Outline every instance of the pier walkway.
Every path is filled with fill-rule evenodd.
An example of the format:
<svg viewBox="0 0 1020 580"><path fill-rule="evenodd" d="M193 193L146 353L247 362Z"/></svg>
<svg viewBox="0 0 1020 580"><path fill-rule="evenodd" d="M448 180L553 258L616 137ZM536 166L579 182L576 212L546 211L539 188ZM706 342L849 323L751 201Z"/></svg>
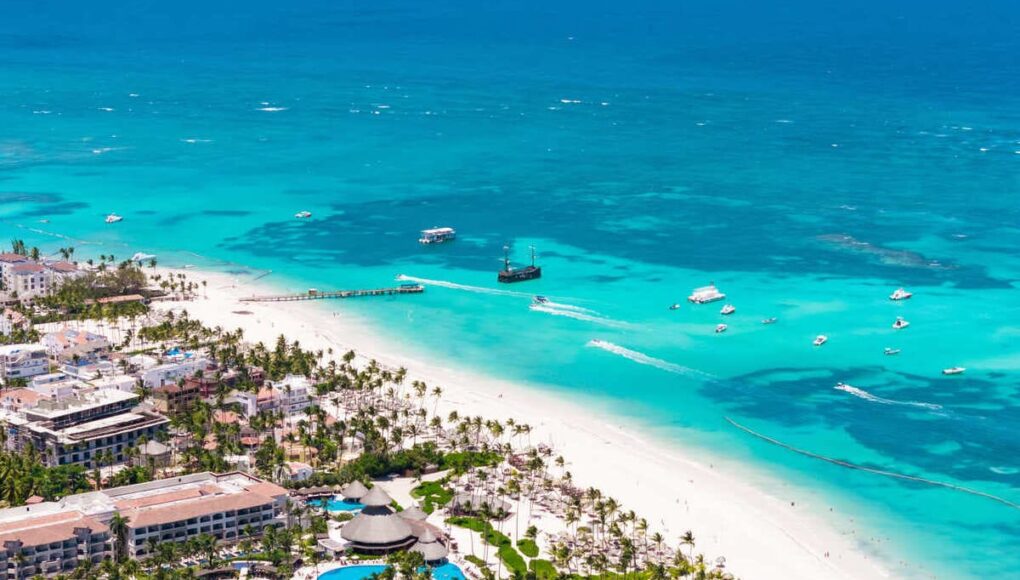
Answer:
<svg viewBox="0 0 1020 580"><path fill-rule="evenodd" d="M424 286L420 284L404 284L400 286L376 289L358 290L320 291L312 289L305 293L261 296L255 296L241 299L242 302L282 302L352 298L357 297L411 294L419 294L424 292Z"/></svg>

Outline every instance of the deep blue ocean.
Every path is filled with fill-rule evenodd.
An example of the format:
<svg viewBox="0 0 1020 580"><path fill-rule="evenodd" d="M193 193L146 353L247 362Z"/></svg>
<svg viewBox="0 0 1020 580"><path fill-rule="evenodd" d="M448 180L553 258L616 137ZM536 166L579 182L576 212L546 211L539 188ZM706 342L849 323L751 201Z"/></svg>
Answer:
<svg viewBox="0 0 1020 580"><path fill-rule="evenodd" d="M336 308L377 323L385 336L418 354L590 399L677 442L746 463L820 492L880 538L860 540L904 575L949 578L1020 577L1020 510L988 498L840 467L773 446L732 427L725 416L795 447L859 465L954 484L1020 503L1020 6L1014 2L624 2L217 2L65 2L5 0L0 12L0 239L20 237L49 251L73 244L78 255L154 253L167 265L194 264L256 275L269 270L295 288L356 288L390 284L398 274L431 281L424 296L335 304ZM494 280L506 242L519 264L534 244L545 272L542 280L500 289ZM721 303L693 308L684 300L692 288L714 281L737 309L726 333L715 334ZM454 243L422 248L418 229L451 225L461 234ZM887 296L901 285L916 295L894 303ZM553 304L530 309L531 294L547 295ZM942 368L967 366L966 375L944 378ZM119 225L102 223L109 211L125 216ZM890 328L897 315L911 321L905 330ZM811 347L818 333L830 337L824 347Z"/></svg>

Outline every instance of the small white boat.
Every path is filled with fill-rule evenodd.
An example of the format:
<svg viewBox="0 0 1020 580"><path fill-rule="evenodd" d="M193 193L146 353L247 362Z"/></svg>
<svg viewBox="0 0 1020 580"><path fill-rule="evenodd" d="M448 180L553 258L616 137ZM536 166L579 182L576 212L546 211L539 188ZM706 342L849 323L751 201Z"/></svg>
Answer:
<svg viewBox="0 0 1020 580"><path fill-rule="evenodd" d="M123 220L123 217L118 215L115 213L109 213L105 219L105 223L110 224L119 222Z"/></svg>
<svg viewBox="0 0 1020 580"><path fill-rule="evenodd" d="M897 330L902 329L908 327L910 323L902 317L897 317L896 321L893 323L892 328Z"/></svg>
<svg viewBox="0 0 1020 580"><path fill-rule="evenodd" d="M888 347L884 349L884 354L888 356L897 355L901 352L901 349L895 348L890 348Z"/></svg>
<svg viewBox="0 0 1020 580"><path fill-rule="evenodd" d="M720 312L723 315L729 315L735 312L735 307L729 304L725 305L724 305Z"/></svg>
<svg viewBox="0 0 1020 580"><path fill-rule="evenodd" d="M954 375L963 374L966 370L966 368L957 366L958 367L954 367L943 369L942 374L945 375Z"/></svg>
<svg viewBox="0 0 1020 580"><path fill-rule="evenodd" d="M715 329L715 333L722 333L726 331L728 327L726 324L718 324Z"/></svg>
<svg viewBox="0 0 1020 580"><path fill-rule="evenodd" d="M669 310L679 310L680 308L680 304L678 303L673 303L669 308Z"/></svg>
<svg viewBox="0 0 1020 580"><path fill-rule="evenodd" d="M912 293L907 291L903 288L899 288L890 295L890 300L897 301L908 299L912 298Z"/></svg>
<svg viewBox="0 0 1020 580"><path fill-rule="evenodd" d="M761 320L763 325L768 325L773 324L777 322L777 318L775 317L772 317Z"/></svg>
<svg viewBox="0 0 1020 580"><path fill-rule="evenodd" d="M297 213L296 213L294 217L300 219L306 219L312 217L312 213L308 211L301 211Z"/></svg>
<svg viewBox="0 0 1020 580"><path fill-rule="evenodd" d="M820 346L824 344L828 341L828 337L825 335L819 335L814 339L813 344L815 347Z"/></svg>

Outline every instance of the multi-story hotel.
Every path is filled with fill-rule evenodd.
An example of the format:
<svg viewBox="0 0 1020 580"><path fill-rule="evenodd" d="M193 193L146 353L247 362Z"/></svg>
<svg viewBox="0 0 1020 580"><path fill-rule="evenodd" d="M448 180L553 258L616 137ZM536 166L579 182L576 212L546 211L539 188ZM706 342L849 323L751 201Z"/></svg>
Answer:
<svg viewBox="0 0 1020 580"><path fill-rule="evenodd" d="M280 525L288 492L281 487L242 473L213 474L207 472L70 496L57 501L0 510L0 571L6 570L7 578L26 578L38 575L52 576L73 569L81 559L90 558L96 563L112 553L113 544L108 525L114 514L118 513L127 520L126 546L129 557L144 558L150 555L151 547L161 542L182 542L202 534L210 535L227 544L242 539L248 527L259 535L265 526Z"/></svg>
<svg viewBox="0 0 1020 580"><path fill-rule="evenodd" d="M13 379L28 379L35 376L49 373L49 359L45 347L34 344L22 344L18 345L6 345L0 346L0 383L6 384Z"/></svg>

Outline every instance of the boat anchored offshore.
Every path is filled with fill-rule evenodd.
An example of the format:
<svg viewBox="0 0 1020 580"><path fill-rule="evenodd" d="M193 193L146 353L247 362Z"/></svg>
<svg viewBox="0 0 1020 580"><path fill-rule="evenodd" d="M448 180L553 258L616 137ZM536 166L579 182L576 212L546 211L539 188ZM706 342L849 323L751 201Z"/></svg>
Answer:
<svg viewBox="0 0 1020 580"><path fill-rule="evenodd" d="M888 348L888 347L884 349L884 354L888 356L898 355L901 351L901 349L895 348Z"/></svg>
<svg viewBox="0 0 1020 580"><path fill-rule="evenodd" d="M710 284L710 285L694 289L688 299L690 302L698 304L704 304L726 299L726 295L718 291L714 284Z"/></svg>
<svg viewBox="0 0 1020 580"><path fill-rule="evenodd" d="M902 329L907 327L910 323L902 317L898 317L892 325L892 328L897 330Z"/></svg>
<svg viewBox="0 0 1020 580"><path fill-rule="evenodd" d="M819 335L814 339L813 344L815 346L821 346L827 342L829 338L825 335Z"/></svg>
<svg viewBox="0 0 1020 580"><path fill-rule="evenodd" d="M736 310L734 306L727 304L728 305L724 305L720 312L720 314L724 315L728 315L733 314Z"/></svg>
<svg viewBox="0 0 1020 580"><path fill-rule="evenodd" d="M111 213L105 217L105 223L110 224L119 222L123 220L123 217L118 215L115 213Z"/></svg>
<svg viewBox="0 0 1020 580"><path fill-rule="evenodd" d="M312 213L308 211L301 211L296 213L294 217L298 219L306 219L312 217Z"/></svg>
<svg viewBox="0 0 1020 580"><path fill-rule="evenodd" d="M669 310L679 310L680 308L680 304L678 303L673 303L669 308Z"/></svg>
<svg viewBox="0 0 1020 580"><path fill-rule="evenodd" d="M912 297L912 293L907 291L903 288L899 288L890 295L890 300L897 301L909 299Z"/></svg>
<svg viewBox="0 0 1020 580"><path fill-rule="evenodd" d="M777 318L775 317L772 317L761 320L763 325L768 325L773 324L777 322Z"/></svg>
<svg viewBox="0 0 1020 580"><path fill-rule="evenodd" d="M943 369L942 374L945 375L954 375L963 374L966 370L966 368L957 366L958 367L954 367Z"/></svg>
<svg viewBox="0 0 1020 580"><path fill-rule="evenodd" d="M423 230L422 229L419 243L424 244L440 243L455 239L456 237L456 232L453 228L447 227L437 227L429 229Z"/></svg>
<svg viewBox="0 0 1020 580"><path fill-rule="evenodd" d="M535 250L534 246L530 246L532 264L523 268L515 269L510 266L509 255L509 246L504 246L504 269L498 273L498 282L503 283L513 283L541 278L541 267L535 266Z"/></svg>
<svg viewBox="0 0 1020 580"><path fill-rule="evenodd" d="M718 324L715 329L716 334L717 333L721 333L725 332L728 328L729 327L725 324Z"/></svg>

